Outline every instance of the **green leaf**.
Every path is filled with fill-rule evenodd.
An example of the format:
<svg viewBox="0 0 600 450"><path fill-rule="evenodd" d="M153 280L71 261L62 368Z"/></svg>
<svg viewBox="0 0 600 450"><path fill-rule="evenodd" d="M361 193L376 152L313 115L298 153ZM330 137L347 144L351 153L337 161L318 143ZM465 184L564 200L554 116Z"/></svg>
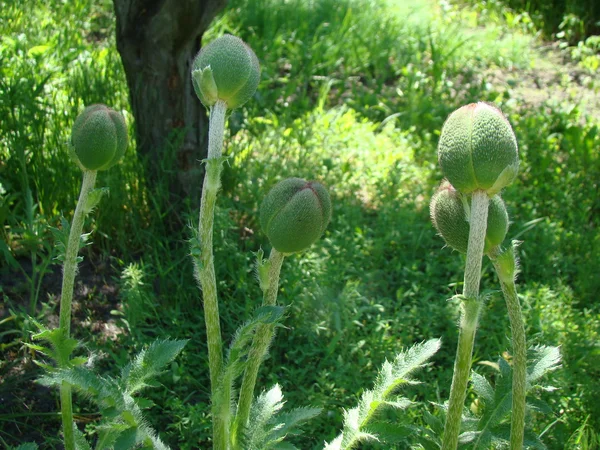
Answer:
<svg viewBox="0 0 600 450"><path fill-rule="evenodd" d="M473 385L473 388L478 397L487 404L493 404L494 398L494 391L492 387L485 377L484 377L473 371L471 380Z"/></svg>
<svg viewBox="0 0 600 450"><path fill-rule="evenodd" d="M94 189L90 191L85 205L84 210L85 215L90 214L96 207L99 203L103 196L109 194L109 187L104 187L100 188Z"/></svg>
<svg viewBox="0 0 600 450"><path fill-rule="evenodd" d="M321 410L317 408L298 408L285 413L277 414L283 406L283 395L279 385L275 385L272 389L259 395L251 406L250 416L252 419L244 431L241 446L244 450L291 449L296 447L282 441L288 436L298 434L299 426L318 415Z"/></svg>
<svg viewBox="0 0 600 450"><path fill-rule="evenodd" d="M135 358L135 359L124 368L121 375L121 379L127 393L131 395L147 387L151 378L159 375L164 367L176 358L179 353L187 343L187 340L161 340L153 342L147 349L141 351Z"/></svg>
<svg viewBox="0 0 600 450"><path fill-rule="evenodd" d="M75 425L74 428L75 446L76 450L91 450L91 448L88 442L86 441L85 436Z"/></svg>
<svg viewBox="0 0 600 450"><path fill-rule="evenodd" d="M21 267L17 260L14 257L10 249L3 240L0 240L0 251L4 254L5 260L9 263L12 268L16 269L20 269Z"/></svg>
<svg viewBox="0 0 600 450"><path fill-rule="evenodd" d="M326 444L326 449L350 449L360 442L372 440L377 441L386 437L377 434L377 417L383 407L393 407L402 411L412 404L408 399L395 397L395 392L401 387L418 383L410 376L417 370L425 366L430 358L435 354L442 344L438 338L417 344L405 351L399 353L392 362L385 362L377 375L373 390L368 390L363 393L357 407L344 412L344 424L342 432L335 440L330 443ZM383 428L388 436L396 436L394 440L404 433L403 424L396 424L397 429L393 430L388 427Z"/></svg>
<svg viewBox="0 0 600 450"><path fill-rule="evenodd" d="M280 306L264 306L255 310L252 318L237 329L228 350L221 376L218 382L216 397L213 401L221 407L220 414L224 417L231 415L231 406L228 401L223 397L226 392L232 392L235 380L243 373L245 367L246 357L256 330L259 325L273 325L279 322L283 317L285 308Z"/></svg>
<svg viewBox="0 0 600 450"><path fill-rule="evenodd" d="M483 376L473 372L472 377L473 388L482 405L479 416L476 420L475 429L471 428L474 419L464 415L462 429L467 431L460 435L461 444L468 445L475 449L486 450L491 447L506 445L510 438L510 413L512 406L512 367L501 357L497 365L498 374L494 388ZM546 389L553 389L538 384L542 377L560 366L560 354L558 348L554 347L537 346L530 349L528 365L528 397L532 394L534 390ZM544 402L530 396L527 400L527 409L548 413L552 411ZM525 448L545 448L538 437L531 430L526 430Z"/></svg>
<svg viewBox="0 0 600 450"><path fill-rule="evenodd" d="M531 362L528 366L527 381L529 389L534 386L536 382L542 378L546 374L559 368L561 357L558 347L542 346L535 346L530 349L529 354L529 358Z"/></svg>
<svg viewBox="0 0 600 450"><path fill-rule="evenodd" d="M32 339L44 341L50 343L50 348L32 344L28 344L29 347L51 358L57 363L59 367L65 368L71 366L70 355L79 345L79 341L71 337L67 336L62 328L49 329L42 325L36 322L36 325L40 331L32 335Z"/></svg>
<svg viewBox="0 0 600 450"><path fill-rule="evenodd" d="M38 445L35 443L23 443L25 444L21 444L17 447L14 447L11 449L16 450L38 450Z"/></svg>

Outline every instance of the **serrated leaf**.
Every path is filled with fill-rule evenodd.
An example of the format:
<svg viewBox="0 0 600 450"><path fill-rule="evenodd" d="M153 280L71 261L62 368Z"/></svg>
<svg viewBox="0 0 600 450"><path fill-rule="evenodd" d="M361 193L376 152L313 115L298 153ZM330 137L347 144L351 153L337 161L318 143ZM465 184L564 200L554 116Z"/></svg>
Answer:
<svg viewBox="0 0 600 450"><path fill-rule="evenodd" d="M86 440L84 435L75 425L74 427L74 434L75 446L76 450L91 450L91 446L89 444Z"/></svg>
<svg viewBox="0 0 600 450"><path fill-rule="evenodd" d="M474 389L483 405L483 411L477 421L475 432L462 433L461 438L461 443L468 444L474 449L487 449L491 447L506 446L510 438L510 413L512 406L512 368L505 359L499 358L497 366L498 373L494 388L480 375L473 373L472 380ZM548 389L548 386L540 386L536 384L545 374L556 369L561 360L558 348L540 346L530 349L528 369L528 396L532 393L534 389ZM545 403L530 397L526 400L528 409L540 412L552 412ZM544 448L539 438L530 430L526 430L526 448ZM463 429L466 429L467 418L463 417Z"/></svg>
<svg viewBox="0 0 600 450"><path fill-rule="evenodd" d="M50 343L50 348L46 347L39 347L34 344L27 344L32 348L53 359L59 366L64 368L70 366L70 355L79 345L79 341L66 335L65 331L61 328L49 329L41 325L36 323L40 331L32 335L32 339L44 341Z"/></svg>
<svg viewBox="0 0 600 450"><path fill-rule="evenodd" d="M373 436L377 436L378 440L390 445L400 444L406 441L408 437L415 436L420 430L416 426L406 425L384 421L378 421L373 423L372 423L367 427L365 431Z"/></svg>
<svg viewBox="0 0 600 450"><path fill-rule="evenodd" d="M368 390L363 393L357 407L344 412L344 423L342 432L332 443L326 444L326 448L352 449L358 442L369 440L380 440L379 436L372 431L376 428L376 417L381 407L394 406L402 410L406 409L411 403L408 399L392 397L400 387L417 383L411 377L412 373L425 366L428 361L437 351L440 347L441 341L436 339L417 344L410 348L397 354L393 362L385 361L376 378L373 391Z"/></svg>
<svg viewBox="0 0 600 450"><path fill-rule="evenodd" d="M528 365L527 376L527 382L529 386L532 386L547 373L556 370L559 366L561 358L559 349L557 347L543 346L536 346L530 349L530 358L533 362Z"/></svg>
<svg viewBox="0 0 600 450"><path fill-rule="evenodd" d="M35 443L23 443L25 444L21 444L17 447L14 447L13 450L38 450L38 445Z"/></svg>
<svg viewBox="0 0 600 450"><path fill-rule="evenodd" d="M150 379L160 374L164 367L175 359L179 353L187 343L187 340L159 340L152 343L147 349L143 350L122 370L121 379L127 393L131 395L141 390L150 385Z"/></svg>
<svg viewBox="0 0 600 450"><path fill-rule="evenodd" d="M244 431L240 448L247 450L258 450L294 448L291 444L285 443L284 439L288 436L298 434L299 427L304 423L319 414L321 410L317 408L298 408L287 412L279 413L283 406L283 395L277 383L270 391L264 392L256 398L251 407L250 415L252 419Z"/></svg>
<svg viewBox="0 0 600 450"><path fill-rule="evenodd" d="M91 213L96 207L104 195L109 195L109 187L103 187L101 188L97 188L90 191L88 195L86 203L84 207L84 214L86 215Z"/></svg>
<svg viewBox="0 0 600 450"><path fill-rule="evenodd" d="M472 372L472 376L471 380L473 385L473 388L478 397L482 400L487 404L493 404L494 398L494 390L486 378L482 376L475 372Z"/></svg>

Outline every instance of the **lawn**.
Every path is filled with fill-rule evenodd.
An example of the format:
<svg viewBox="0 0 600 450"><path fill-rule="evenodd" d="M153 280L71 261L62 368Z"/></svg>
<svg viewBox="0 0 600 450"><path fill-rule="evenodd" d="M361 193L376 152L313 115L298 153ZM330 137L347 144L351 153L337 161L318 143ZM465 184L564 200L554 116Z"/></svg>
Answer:
<svg viewBox="0 0 600 450"><path fill-rule="evenodd" d="M261 292L253 270L256 251L270 246L259 225L258 207L274 183L291 176L317 180L328 186L333 205L332 220L323 238L308 251L285 259L279 302L289 308L258 378L262 389L280 383L289 407L314 406L324 409L293 441L301 449L320 448L340 432L344 410L353 407L364 390L371 388L378 368L400 350L427 339L442 338L442 349L405 394L438 414L432 404L447 400L457 339L458 304L450 299L461 290L464 257L445 246L429 219L429 202L442 177L435 154L440 131L446 116L466 102L491 101L505 113L517 135L521 165L516 181L502 193L512 220L506 243L518 238L521 270L518 285L530 344L560 346L562 366L545 381L557 389L542 393L552 413L534 413L529 422L550 449L598 449L600 422L600 316L598 264L600 260L600 114L597 54L545 41L527 15L513 12L494 2L472 6L426 0L407 2L355 0L232 0L204 37L205 44L225 33L238 35L256 51L263 72L256 96L230 117L225 143L227 163L215 218L215 261L221 304L222 331L226 341L259 304ZM124 74L115 44L112 1L17 2L0 0L0 262L0 444L7 448L32 440L43 449L61 448L58 391L37 385L42 357L27 347L36 322L57 326L61 273L52 230L73 216L81 175L69 158L66 146L74 119L84 106L101 101L123 112L134 135ZM152 163L171 171L175 155L165 154L164 161L141 161L133 143L120 165L100 174L97 184L111 189L83 228L92 234L76 281L73 329L101 373L114 374L137 352L159 337L191 340L149 393L148 420L173 449L209 448L211 432L206 332L188 244L199 206L180 198L181 226L174 231L164 206L169 195L167 182L146 183L144 166ZM474 356L474 370L491 377L498 357L510 360L510 324L491 264L485 262L481 288L490 295L482 314ZM100 416L91 401L75 396L75 416L79 428L94 433ZM466 406L477 409L475 395L470 391Z"/></svg>

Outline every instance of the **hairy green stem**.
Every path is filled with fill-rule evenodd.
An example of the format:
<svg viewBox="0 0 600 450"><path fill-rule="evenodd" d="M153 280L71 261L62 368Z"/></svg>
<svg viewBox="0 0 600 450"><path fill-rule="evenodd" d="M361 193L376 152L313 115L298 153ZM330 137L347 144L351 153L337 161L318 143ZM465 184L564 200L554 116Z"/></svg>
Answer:
<svg viewBox="0 0 600 450"><path fill-rule="evenodd" d="M214 402L219 379L223 365L222 342L215 270L213 256L213 234L214 212L217 194L220 187L220 178L222 167L221 155L222 151L224 127L227 106L224 102L218 101L210 109L208 158L206 162L206 170L203 184L199 222L199 233L201 249L200 261L196 266L197 277L201 285L207 338L211 392L213 419L213 449L226 450L228 443L227 430L228 426L217 413L218 409Z"/></svg>
<svg viewBox="0 0 600 450"><path fill-rule="evenodd" d="M80 194L73 218L66 248L63 269L63 276L61 293L59 326L63 331L66 337L70 337L71 316L74 282L77 269L77 257L85 216L85 212L88 196L95 183L97 172L85 170ZM65 450L75 450L72 409L72 401L71 386L63 381L60 388L61 410ZM62 366L69 362L61 362Z"/></svg>
<svg viewBox="0 0 600 450"><path fill-rule="evenodd" d="M248 422L249 414L254 392L257 377L260 366L266 354L274 334L274 324L261 324L257 328L248 357L241 387L234 427L238 436ZM273 248L270 254L269 261L269 282L266 288L263 292L263 306L274 306L276 302L279 285L279 277L284 255Z"/></svg>
<svg viewBox="0 0 600 450"><path fill-rule="evenodd" d="M472 195L471 209L469 218L470 228L464 279L462 307L462 313L456 357L446 420L442 442L442 450L456 450L460 432L461 420L472 361L472 353L481 305L479 293L483 253L485 242L489 201L487 194L483 191L475 191Z"/></svg>
<svg viewBox="0 0 600 450"><path fill-rule="evenodd" d="M88 196L95 183L97 171L89 171L84 171L82 186L78 202L74 214L70 230L63 267L63 275L60 308L60 312L59 327L65 331L66 336L70 336L71 315L74 281L77 268L77 257L85 216L85 208Z"/></svg>
<svg viewBox="0 0 600 450"><path fill-rule="evenodd" d="M506 303L511 324L513 355L512 407L511 420L510 450L521 450L523 447L525 423L526 399L526 388L527 350L525 326L515 284L514 273L509 276L502 276L502 269L499 265L497 260L493 260L494 266L499 278ZM512 265L516 268L516 260ZM515 258L514 254L511 255Z"/></svg>
<svg viewBox="0 0 600 450"><path fill-rule="evenodd" d="M75 444L72 407L72 398L71 385L63 380L60 387L61 413L65 450L76 450Z"/></svg>

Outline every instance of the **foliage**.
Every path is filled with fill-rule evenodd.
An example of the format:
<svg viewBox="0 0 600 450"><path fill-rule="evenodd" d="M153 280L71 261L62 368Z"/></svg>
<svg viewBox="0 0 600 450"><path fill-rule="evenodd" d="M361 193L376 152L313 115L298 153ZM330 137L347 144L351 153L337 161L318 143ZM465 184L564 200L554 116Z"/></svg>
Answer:
<svg viewBox="0 0 600 450"><path fill-rule="evenodd" d="M413 426L408 425L400 419L394 422L387 422L380 417L383 410L387 408L394 408L401 411L411 406L412 402L408 399L397 395L397 391L407 385L413 385L418 383L410 377L413 372L423 367L428 361L439 349L441 344L440 340L431 340L413 346L407 350L397 354L392 363L385 361L377 376L373 390L368 390L363 393L358 406L344 412L344 424L342 433L332 441L326 445L324 449L350 449L361 442L376 441L382 441L391 444L398 444L405 441L412 434L420 432Z"/></svg>
<svg viewBox="0 0 600 450"><path fill-rule="evenodd" d="M119 378L98 375L89 367L73 367L54 371L42 377L39 382L48 386L59 386L65 381L77 390L88 397L100 407L104 420L98 427L98 440L95 449L130 449L151 446L158 450L168 449L143 417L143 410L153 404L142 397L134 396L146 388L155 386L154 380L162 371L167 364L174 360L188 341L178 340L162 340L153 342L148 348L143 350L123 369Z"/></svg>
<svg viewBox="0 0 600 450"><path fill-rule="evenodd" d="M280 386L276 385L267 392L264 392L257 397L253 403L250 413L251 421L243 436L239 448L248 450L271 449L297 449L294 445L282 441L288 436L297 433L294 428L315 417L322 411L317 408L297 408L282 414L277 414L283 406L283 397Z"/></svg>
<svg viewBox="0 0 600 450"><path fill-rule="evenodd" d="M510 365L501 357L497 362L498 372L494 388L483 376L473 371L472 380L473 386L478 402L475 407L476 413L465 418L464 431L460 437L460 443L474 449L484 449L500 447L508 444L511 406L512 371ZM543 376L557 368L560 361L559 348L538 346L531 349L531 353L527 379L528 387L528 392L532 394L536 391L542 390L553 391L555 387L539 385L539 382ZM525 433L525 448L546 448L536 433L530 431ZM528 409L539 412L552 413L551 408L545 403L533 398L528 404Z"/></svg>
<svg viewBox="0 0 600 450"><path fill-rule="evenodd" d="M428 387L413 386L411 401L432 400L432 392L445 399L456 336L456 303L444 301L460 289L461 259L445 249L428 221L426 205L440 179L432 169L437 133L450 110L473 100L493 101L508 115L517 135L522 163L517 188L502 193L512 219L509 236L522 238L523 301L529 334L535 342L561 346L563 369L552 376L556 391L542 394L557 414L555 422L533 415L531 423L551 449L573 449L598 439L600 410L597 402L599 309L595 296L600 287L593 262L599 260L598 197L600 132L597 117L587 116L576 98L538 104L518 100L510 88L503 94L486 70L515 73L540 63L531 16L503 8L497 15L474 8L461 10L441 1L436 8L355 1L253 1L251 9L242 0L234 0L205 37L206 43L225 31L239 35L254 47L264 69L256 99L231 116L227 153L232 156L216 213L215 260L224 302L223 336L233 335L239 322L257 308L260 289L254 278L252 253L267 243L257 224L257 204L275 182L289 175L317 179L329 186L335 202L333 221L320 246L289 260L280 296L288 316L259 377L264 387L280 383L290 409L309 403L329 412L304 425L305 436L289 440L300 448L318 447L336 437L343 419L340 405L351 405L370 382L372 373L401 348L437 335L445 337L434 366L427 369ZM51 319L57 291L50 263L44 272L42 262L54 258L48 224L59 229L61 214L68 218L76 201L80 174L68 159L66 143L74 118L85 104L103 101L128 113L126 82L113 38L114 20L111 1L51 0L44 2L0 2L0 116L0 218L4 263L0 263L1 291L0 350L1 396L9 399L0 433L9 446L36 439L42 449L53 447L58 428L55 419L39 418L23 407L36 393L19 372L33 356L21 344L34 326L22 311L32 292L16 264L32 275L31 250L37 251L39 320ZM133 350L157 337L189 338L196 348L170 365L173 386L146 390L146 397L163 407L144 411L149 423L165 432L160 437L173 448L189 449L209 442L210 426L207 387L204 335L184 221L180 231L167 228L168 211L156 207L170 202L168 183L159 179L149 187L143 176L143 164L131 150L120 165L100 176L99 184L111 190L89 219L95 242L86 247L82 273L104 270L104 278L91 289L89 280L78 287L77 332L92 350L100 349L124 364ZM475 361L480 363L509 348L505 307L496 295L484 307ZM144 300L136 315L136 332L129 334L108 312L133 305L136 291ZM117 295L113 285L130 264L139 264L141 285L124 280ZM154 163L169 171L176 152ZM498 285L487 267L483 283L489 290ZM105 376L119 379L119 374L100 360ZM117 329L113 340L106 340L105 325ZM55 403L35 404L43 411L54 411ZM94 410L83 403L80 415ZM190 204L189 217L198 217Z"/></svg>

